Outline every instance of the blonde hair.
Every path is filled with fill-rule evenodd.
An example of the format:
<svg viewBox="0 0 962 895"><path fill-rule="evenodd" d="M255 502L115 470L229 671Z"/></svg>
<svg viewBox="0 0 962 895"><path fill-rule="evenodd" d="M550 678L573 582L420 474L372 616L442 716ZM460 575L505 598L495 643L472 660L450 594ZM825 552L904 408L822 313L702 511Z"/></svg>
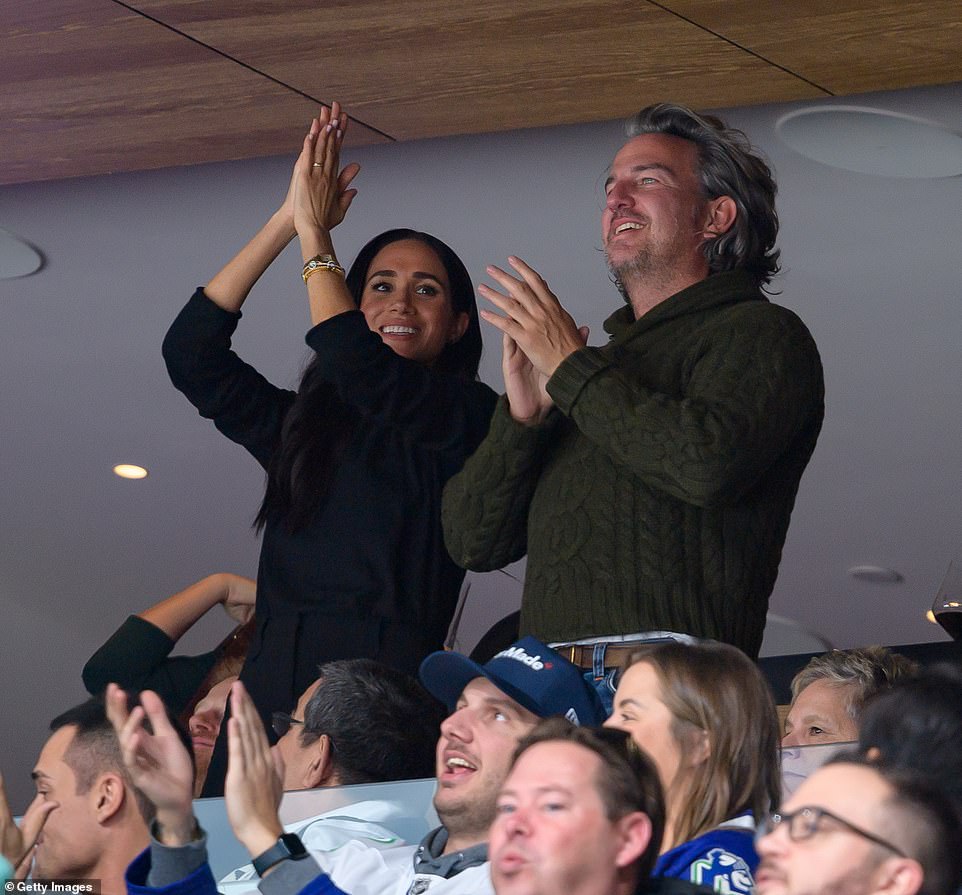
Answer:
<svg viewBox="0 0 962 895"><path fill-rule="evenodd" d="M674 842L662 844L668 849L717 827L737 814L750 810L757 820L779 804L781 782L778 753L780 733L774 698L758 667L734 646L715 642L692 644L673 642L642 647L632 655L627 667L644 662L652 666L659 680L662 701L673 715L671 734L684 751L697 733L707 737L709 753L704 761L696 766L682 793L673 786L666 794L670 814L674 819ZM683 804L671 805L680 798Z"/></svg>

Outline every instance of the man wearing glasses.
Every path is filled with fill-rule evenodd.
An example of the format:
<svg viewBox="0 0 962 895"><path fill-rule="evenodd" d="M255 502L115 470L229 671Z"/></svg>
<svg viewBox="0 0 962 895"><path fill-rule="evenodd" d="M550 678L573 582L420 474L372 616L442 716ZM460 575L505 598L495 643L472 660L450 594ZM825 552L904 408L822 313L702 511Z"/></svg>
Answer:
<svg viewBox="0 0 962 895"><path fill-rule="evenodd" d="M438 728L444 716L443 706L431 697L413 678L367 658L326 662L320 669L320 677L302 694L292 714L273 712L272 725L278 740L274 747L284 761L284 791L431 777L434 772L434 751Z"/></svg>
<svg viewBox="0 0 962 895"><path fill-rule="evenodd" d="M414 678L369 659L351 659L328 662L320 667L320 677L305 690L291 714L278 711L272 714L272 725L278 740L272 748L283 760L283 789L287 791L433 777L438 726L444 718L444 709ZM285 830L300 837L305 847L330 854L350 842L361 842L373 849L391 848L403 843L393 828L405 816L402 806L391 800L368 799L299 821ZM223 892L250 891L257 875L251 863L233 870L220 882Z"/></svg>
<svg viewBox="0 0 962 895"><path fill-rule="evenodd" d="M947 801L925 779L908 770L875 765L853 756L844 756L812 774L782 808L768 819L756 846L762 861L755 876L757 895L955 895L962 881L962 833L960 821Z"/></svg>

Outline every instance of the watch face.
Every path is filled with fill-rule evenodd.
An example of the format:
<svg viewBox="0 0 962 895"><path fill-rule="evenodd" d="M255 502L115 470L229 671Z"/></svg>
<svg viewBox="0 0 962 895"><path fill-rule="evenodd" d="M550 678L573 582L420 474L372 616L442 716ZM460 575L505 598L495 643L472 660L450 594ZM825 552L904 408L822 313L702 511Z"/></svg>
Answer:
<svg viewBox="0 0 962 895"><path fill-rule="evenodd" d="M283 833L278 841L283 844L291 858L296 859L306 856L307 852L301 840L296 834L290 833Z"/></svg>

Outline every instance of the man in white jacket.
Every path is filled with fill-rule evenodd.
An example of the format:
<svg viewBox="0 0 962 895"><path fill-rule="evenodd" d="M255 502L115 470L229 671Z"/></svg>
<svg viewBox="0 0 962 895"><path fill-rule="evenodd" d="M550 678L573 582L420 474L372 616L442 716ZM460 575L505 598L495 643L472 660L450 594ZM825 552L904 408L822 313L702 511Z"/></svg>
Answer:
<svg viewBox="0 0 962 895"><path fill-rule="evenodd" d="M321 666L319 678L303 692L292 713L273 712L272 723L279 740L272 748L283 761L283 789L287 791L426 778L433 774L436 733L445 711L413 678L370 659L335 660ZM405 844L396 831L410 812L396 801L368 799L303 819L284 828L286 832L297 835L307 849L321 853L332 852L355 840L380 850ZM218 885L223 893L247 892L257 885L258 875L250 862L226 875Z"/></svg>

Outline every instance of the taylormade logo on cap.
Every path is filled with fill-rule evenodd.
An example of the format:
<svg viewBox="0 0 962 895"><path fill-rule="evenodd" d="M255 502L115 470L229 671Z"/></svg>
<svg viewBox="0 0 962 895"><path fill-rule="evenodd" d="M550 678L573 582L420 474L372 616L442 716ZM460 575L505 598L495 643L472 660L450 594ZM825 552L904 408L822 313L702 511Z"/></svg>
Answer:
<svg viewBox="0 0 962 895"><path fill-rule="evenodd" d="M527 636L500 651L483 665L462 654L445 651L434 652L423 660L420 670L421 681L431 693L444 702L454 711L460 694L471 681L479 677L487 678L494 686L526 709L540 717L564 715L575 723L601 724L606 716L601 700L592 686L585 682L583 671L536 637Z"/></svg>
<svg viewBox="0 0 962 895"><path fill-rule="evenodd" d="M546 665L541 659L540 655L531 656L521 646L514 646L500 652L494 656L494 659L503 658L509 658L520 662L528 666L533 670L538 671L544 669ZM551 663L547 663L546 667L551 667Z"/></svg>

